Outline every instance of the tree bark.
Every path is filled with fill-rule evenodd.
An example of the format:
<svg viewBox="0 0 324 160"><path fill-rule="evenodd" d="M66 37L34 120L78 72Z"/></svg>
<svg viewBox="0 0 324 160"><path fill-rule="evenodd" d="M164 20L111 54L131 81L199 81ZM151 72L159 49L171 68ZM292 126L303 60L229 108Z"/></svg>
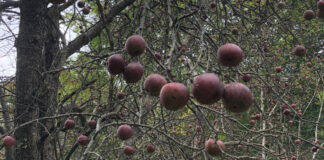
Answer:
<svg viewBox="0 0 324 160"><path fill-rule="evenodd" d="M48 160L57 159L55 156L55 136L50 136L50 133L55 131L55 127L54 120L42 120L22 127L18 127L22 124L40 118L54 115L57 108L57 93L59 82L59 72L47 72L60 68L64 63L65 59L81 47L100 34L106 24L100 21L88 31L75 39L64 49L59 50L59 25L60 9L56 5L48 9L46 0L21 0L19 5L20 9L20 21L18 37L16 41L17 54L16 77L16 94L15 117L15 126L19 128L15 132L15 137L17 141L15 152L15 159L20 160ZM114 17L122 11L126 7L136 0L125 0L119 2L110 9L109 13L105 15L106 23L110 23Z"/></svg>
<svg viewBox="0 0 324 160"><path fill-rule="evenodd" d="M44 75L43 72L48 71L53 63L53 58L59 50L58 23L59 13L47 9L47 3L43 0L22 0L20 6L21 15L18 38L16 42L17 52L16 90L15 124L19 128L15 131L15 135L17 142L15 153L16 159L33 160L44 159L49 160L54 159L53 155L54 149L51 148L50 142L51 140L47 138L49 134L48 131L54 127L53 122L46 120L39 121L23 127L19 127L20 124L36 119L52 115L56 109L56 97L58 82L58 74L52 74Z"/></svg>

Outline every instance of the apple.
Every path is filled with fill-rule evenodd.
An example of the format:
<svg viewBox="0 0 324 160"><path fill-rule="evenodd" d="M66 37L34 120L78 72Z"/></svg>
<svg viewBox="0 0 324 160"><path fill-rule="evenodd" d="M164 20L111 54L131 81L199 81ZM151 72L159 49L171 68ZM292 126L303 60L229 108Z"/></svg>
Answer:
<svg viewBox="0 0 324 160"><path fill-rule="evenodd" d="M77 5L79 8L83 8L85 6L85 2L82 1L78 1Z"/></svg>
<svg viewBox="0 0 324 160"><path fill-rule="evenodd" d="M253 102L253 95L251 91L248 87L241 83L237 82L234 82L227 85L224 90L223 99L222 98L224 106L227 110L228 110L235 113L241 113L246 111L249 109Z"/></svg>
<svg viewBox="0 0 324 160"><path fill-rule="evenodd" d="M161 105L165 107L167 109L173 111L179 110L180 109L186 105L188 100L189 100L189 92L186 86L180 83L174 82L170 83L169 83L163 86L160 92L160 101Z"/></svg>
<svg viewBox="0 0 324 160"><path fill-rule="evenodd" d="M283 69L281 66L276 66L275 69L276 72L279 73L284 70Z"/></svg>
<svg viewBox="0 0 324 160"><path fill-rule="evenodd" d="M323 10L324 12L324 1L322 0L320 0L317 2L317 6L318 10Z"/></svg>
<svg viewBox="0 0 324 160"><path fill-rule="evenodd" d="M293 123L292 119L291 121L290 119L288 122L289 125L292 125Z"/></svg>
<svg viewBox="0 0 324 160"><path fill-rule="evenodd" d="M210 5L211 8L215 8L216 6L216 2L211 2Z"/></svg>
<svg viewBox="0 0 324 160"><path fill-rule="evenodd" d="M90 7L84 7L82 10L82 11L84 15L88 15L90 12Z"/></svg>
<svg viewBox="0 0 324 160"><path fill-rule="evenodd" d="M188 50L184 47L183 46L180 50L180 52L186 52Z"/></svg>
<svg viewBox="0 0 324 160"><path fill-rule="evenodd" d="M134 147L130 146L125 146L123 150L125 155L129 156L133 155L135 151Z"/></svg>
<svg viewBox="0 0 324 160"><path fill-rule="evenodd" d="M312 149L313 152L317 152L318 148L317 146L313 146Z"/></svg>
<svg viewBox="0 0 324 160"><path fill-rule="evenodd" d="M311 62L307 62L307 65L310 69L312 67L312 63Z"/></svg>
<svg viewBox="0 0 324 160"><path fill-rule="evenodd" d="M78 143L82 146L86 146L89 142L89 140L87 136L81 135L80 137L79 135L77 142L78 140Z"/></svg>
<svg viewBox="0 0 324 160"><path fill-rule="evenodd" d="M237 35L239 33L239 29L237 28L232 28L231 32L232 32L233 35Z"/></svg>
<svg viewBox="0 0 324 160"><path fill-rule="evenodd" d="M138 82L141 78L144 72L144 68L143 67L140 63L136 62L133 62L129 64L124 68L123 74L124 78L127 83L134 83Z"/></svg>
<svg viewBox="0 0 324 160"><path fill-rule="evenodd" d="M289 116L291 112L291 110L289 109L284 109L283 114L287 116Z"/></svg>
<svg viewBox="0 0 324 160"><path fill-rule="evenodd" d="M146 147L148 153L153 153L155 150L155 146L151 144L148 144Z"/></svg>
<svg viewBox="0 0 324 160"><path fill-rule="evenodd" d="M201 131L201 126L200 125L196 125L196 131L199 132Z"/></svg>
<svg viewBox="0 0 324 160"><path fill-rule="evenodd" d="M115 54L111 56L110 56L106 62L106 66L108 71L111 75L115 75L120 73L123 72L123 71L125 67L126 63L122 55L120 54Z"/></svg>
<svg viewBox="0 0 324 160"><path fill-rule="evenodd" d="M249 74L243 74L241 77L241 79L245 82L249 82L251 79L251 75Z"/></svg>
<svg viewBox="0 0 324 160"><path fill-rule="evenodd" d="M179 58L179 61L183 63L187 60L186 59L182 57L183 58Z"/></svg>
<svg viewBox="0 0 324 160"><path fill-rule="evenodd" d="M166 84L167 84L167 81L166 80L162 75L158 74L152 74L148 76L145 80L144 84L144 88L150 95L155 96L159 96L160 91L162 87Z"/></svg>
<svg viewBox="0 0 324 160"><path fill-rule="evenodd" d="M291 156L291 160L297 160L297 157L295 156Z"/></svg>
<svg viewBox="0 0 324 160"><path fill-rule="evenodd" d="M237 147L239 147L237 148L241 150L243 147L240 143Z"/></svg>
<svg viewBox="0 0 324 160"><path fill-rule="evenodd" d="M294 51L295 55L296 55L300 57L307 55L306 54L306 48L304 46L300 45L299 45L295 47Z"/></svg>
<svg viewBox="0 0 324 160"><path fill-rule="evenodd" d="M277 4L278 8L282 8L286 6L286 3L284 2L280 2Z"/></svg>
<svg viewBox="0 0 324 160"><path fill-rule="evenodd" d="M216 74L212 73L206 73L198 75L194 78L192 90L194 97L199 103L204 104L212 104L216 102L221 99L222 95L223 95L224 87L223 83L220 80Z"/></svg>
<svg viewBox="0 0 324 160"><path fill-rule="evenodd" d="M158 60L161 60L162 58L161 54L156 52L154 55Z"/></svg>
<svg viewBox="0 0 324 160"><path fill-rule="evenodd" d="M131 136L132 138L133 133L133 129L131 128L132 127L126 124L119 126L119 128L117 130L117 136L122 140L126 140L130 138Z"/></svg>
<svg viewBox="0 0 324 160"><path fill-rule="evenodd" d="M12 136L5 136L3 140L3 145L8 148L9 148L13 147L16 143L15 137L14 139Z"/></svg>
<svg viewBox="0 0 324 160"><path fill-rule="evenodd" d="M125 97L125 93L121 92L118 92L117 95L118 100L119 99L123 99Z"/></svg>
<svg viewBox="0 0 324 160"><path fill-rule="evenodd" d="M225 150L225 146L223 142L221 140L217 140L215 144L215 141L212 139L210 139L206 141L205 144L205 149L208 154L212 156L218 156L222 154L222 151L221 150L225 151L223 150Z"/></svg>
<svg viewBox="0 0 324 160"><path fill-rule="evenodd" d="M88 125L91 129L95 129L96 127L97 122L94 120L90 120L88 121Z"/></svg>
<svg viewBox="0 0 324 160"><path fill-rule="evenodd" d="M301 142L301 140L300 139L296 139L295 142L295 144L300 144Z"/></svg>
<svg viewBox="0 0 324 160"><path fill-rule="evenodd" d="M125 45L126 52L132 56L133 57L141 55L145 50L146 46L146 43L144 39L141 35L133 35L129 37L126 42Z"/></svg>
<svg viewBox="0 0 324 160"><path fill-rule="evenodd" d="M229 43L224 45L223 45L218 49L217 56L219 62L223 65L229 67L238 66L243 59L243 53L240 47L234 44Z"/></svg>
<svg viewBox="0 0 324 160"><path fill-rule="evenodd" d="M67 129L73 129L75 126L75 121L70 119L67 119L64 124L64 128Z"/></svg>
<svg viewBox="0 0 324 160"><path fill-rule="evenodd" d="M313 19L314 17L315 19L315 14L313 10L307 10L305 11L303 17L304 15L304 19L309 20Z"/></svg>
<svg viewBox="0 0 324 160"><path fill-rule="evenodd" d="M255 124L255 120L251 119L253 120L250 120L250 124L253 125Z"/></svg>

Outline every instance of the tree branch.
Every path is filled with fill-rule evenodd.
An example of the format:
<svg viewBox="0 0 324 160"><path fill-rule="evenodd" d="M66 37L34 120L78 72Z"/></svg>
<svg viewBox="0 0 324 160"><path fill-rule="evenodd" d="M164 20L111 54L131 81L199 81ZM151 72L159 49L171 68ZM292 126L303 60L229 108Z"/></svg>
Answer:
<svg viewBox="0 0 324 160"><path fill-rule="evenodd" d="M112 7L108 13L106 14L105 15L106 24L102 21L100 21L83 34L79 36L70 42L69 45L61 50L61 53L65 54L65 56L66 58L73 54L76 50L80 49L81 47L85 45L89 42L94 38L99 35L101 31L105 28L105 25L109 24L117 14L118 14L125 8L129 5L133 3L136 0L125 0L121 1Z"/></svg>
<svg viewBox="0 0 324 160"><path fill-rule="evenodd" d="M20 1L7 1L5 2L0 2L0 12L10 7L16 8L19 7Z"/></svg>

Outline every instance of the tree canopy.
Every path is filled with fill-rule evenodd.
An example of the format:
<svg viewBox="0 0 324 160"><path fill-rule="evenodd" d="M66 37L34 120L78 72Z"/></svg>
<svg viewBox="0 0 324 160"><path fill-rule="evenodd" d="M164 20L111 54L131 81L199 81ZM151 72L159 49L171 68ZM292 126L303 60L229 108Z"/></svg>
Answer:
<svg viewBox="0 0 324 160"><path fill-rule="evenodd" d="M0 157L10 160L19 159L33 160L44 159L55 160L82 159L187 159L324 159L324 71L324 1L309 0L116 0L22 0L18 1L0 1L1 28L4 32L0 34L1 46L14 49L0 51L4 56L17 55L16 74L9 77L3 74L0 91L2 151Z"/></svg>

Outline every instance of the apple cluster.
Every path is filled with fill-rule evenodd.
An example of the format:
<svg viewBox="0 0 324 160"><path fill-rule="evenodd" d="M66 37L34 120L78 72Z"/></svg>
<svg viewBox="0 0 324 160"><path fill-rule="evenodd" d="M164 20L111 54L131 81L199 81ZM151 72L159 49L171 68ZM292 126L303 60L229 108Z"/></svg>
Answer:
<svg viewBox="0 0 324 160"><path fill-rule="evenodd" d="M64 130L70 130L74 128L75 128L75 121L71 119L67 119L64 124ZM88 137L84 135L82 135L78 137L77 141L79 145L84 146L88 145L89 141ZM87 123L88 127L91 129L95 129L96 127L97 122L94 120L89 120Z"/></svg>
<svg viewBox="0 0 324 160"><path fill-rule="evenodd" d="M192 92L194 97L200 104L209 105L215 103L221 99L222 99L224 106L229 112L240 113L247 111L253 103L253 95L250 89L242 83L236 82L231 83L225 86L215 73L204 73L195 77L193 81ZM190 95L188 88L183 83L173 82L168 83L162 75L154 73L147 77L144 82L144 89L152 96L160 97L160 104L168 110L172 111L176 111L184 107L188 102ZM139 81L143 74L144 70L141 64L137 62L130 63L126 66L125 60L121 54L116 54L109 57L105 63L108 71L111 75L115 75L123 73L124 80L128 83L135 83ZM218 62L224 66L229 67L234 67L239 65L243 59L243 53L241 48L234 44L229 43L221 46L218 50L217 54ZM132 57L141 55L145 50L146 44L144 38L139 35L133 35L128 38L125 45L126 52ZM223 142L219 140L215 142L212 138L205 143L206 150L211 156L220 155L221 150L225 150L225 146ZM128 124L120 125L117 131L117 136L121 140L126 140L132 137L133 133L133 130ZM130 146L124 146L124 153L127 155L132 155L135 151L134 147ZM248 82L251 78L251 74L245 74L241 77L243 81ZM152 152L154 146L147 145L148 152ZM283 68L279 67L275 69L279 73ZM162 58L159 56L154 56L158 59Z"/></svg>
<svg viewBox="0 0 324 160"><path fill-rule="evenodd" d="M324 19L324 2L323 0L319 0L317 3L317 17L323 19ZM314 11L312 10L307 10L305 11L303 16L305 20L311 20L315 18L316 17Z"/></svg>
<svg viewBox="0 0 324 160"><path fill-rule="evenodd" d="M119 139L124 141L127 140L133 136L133 131L132 127L126 124L122 125L120 125L117 130L117 134L116 134ZM135 148L132 146L127 146L129 145L125 146L124 145L123 151L125 155L130 156L134 154L135 152ZM146 145L146 149L148 153L153 153L155 150L155 146L151 144L147 144L149 145Z"/></svg>
<svg viewBox="0 0 324 160"><path fill-rule="evenodd" d="M319 0L317 3L317 17L323 19L324 19L324 1L323 0Z"/></svg>
<svg viewBox="0 0 324 160"><path fill-rule="evenodd" d="M123 73L124 80L128 83L134 83L138 82L141 78L144 72L144 69L142 65L138 62L132 62L127 65L126 66L126 62L124 58L121 54L115 54L111 56L110 56L106 62L105 62L108 72L112 75L116 75L122 73ZM141 55L145 50L146 46L146 43L143 37L139 35L131 35L127 40L125 46L126 52L133 57Z"/></svg>

